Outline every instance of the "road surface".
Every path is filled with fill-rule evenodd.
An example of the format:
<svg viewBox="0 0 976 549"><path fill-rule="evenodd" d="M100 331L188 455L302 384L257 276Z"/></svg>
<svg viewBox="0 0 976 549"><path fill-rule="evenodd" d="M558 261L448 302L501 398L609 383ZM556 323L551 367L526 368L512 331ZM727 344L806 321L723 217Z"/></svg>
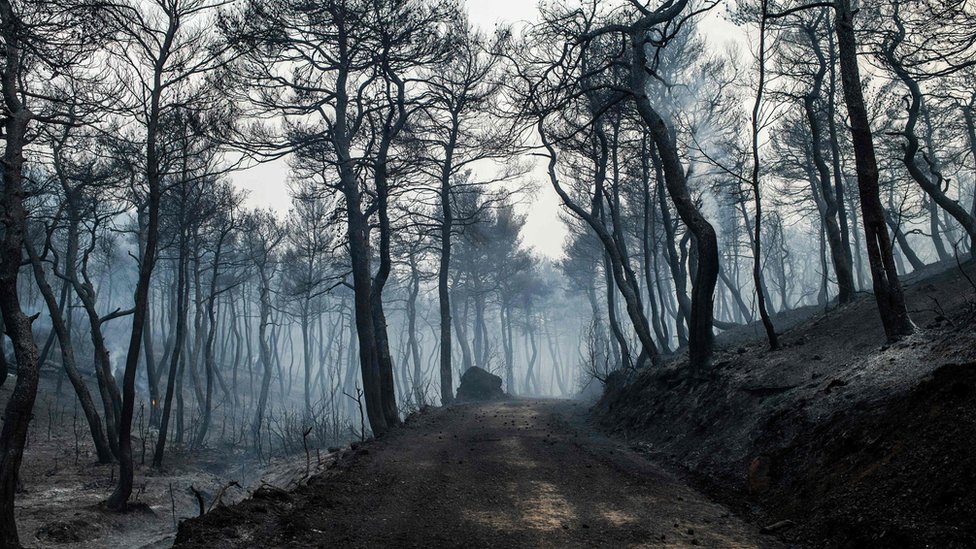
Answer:
<svg viewBox="0 0 976 549"><path fill-rule="evenodd" d="M236 508L221 510L181 528L178 547L284 546L289 547L646 547L775 548L779 544L632 450L599 434L586 424L584 404L552 400L515 400L488 404L469 404L428 411L380 441L365 445L339 472L312 481L294 494L268 494Z"/></svg>

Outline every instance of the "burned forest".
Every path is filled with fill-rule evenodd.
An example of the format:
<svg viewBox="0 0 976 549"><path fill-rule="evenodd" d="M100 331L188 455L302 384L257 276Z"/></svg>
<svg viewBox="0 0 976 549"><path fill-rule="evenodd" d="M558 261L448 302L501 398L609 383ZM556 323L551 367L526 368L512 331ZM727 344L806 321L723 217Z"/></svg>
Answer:
<svg viewBox="0 0 976 549"><path fill-rule="evenodd" d="M0 548L459 547L963 548L976 546L976 7L963 0L0 0Z"/></svg>

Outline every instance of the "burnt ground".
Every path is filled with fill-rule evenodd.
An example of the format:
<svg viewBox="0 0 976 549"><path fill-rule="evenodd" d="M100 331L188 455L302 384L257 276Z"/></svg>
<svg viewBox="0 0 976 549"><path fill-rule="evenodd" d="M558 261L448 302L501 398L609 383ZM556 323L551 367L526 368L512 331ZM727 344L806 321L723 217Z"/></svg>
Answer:
<svg viewBox="0 0 976 549"><path fill-rule="evenodd" d="M716 367L702 379L693 379L680 359L673 359L662 368L613 377L594 414L606 429L628 439L654 459L680 468L692 484L760 524L791 521L778 533L785 542L814 547L976 547L976 288L957 266L937 273L938 265L907 280L906 297L919 333L894 344L886 345L873 298L866 296L847 306L825 312L809 308L778 319L783 349L771 353L752 327L721 335ZM976 278L971 262L964 270L971 280Z"/></svg>
<svg viewBox="0 0 976 549"><path fill-rule="evenodd" d="M28 547L55 547L61 549L99 549L119 547L154 549L171 546L180 520L198 515L198 503L192 489L200 491L208 508L218 499L226 504L240 501L262 482L289 488L304 481L307 464L312 471L325 468L335 457L324 450L312 452L310 466L305 455L289 456L278 453L273 459L257 458L238 447L221 442L199 450L173 443L169 447L163 470L149 467L154 438L143 445L146 423L142 410L136 410L134 441L136 474L131 513L109 512L102 504L115 488L118 464L98 464L85 420L66 380L59 397L56 387L60 371L49 364L43 369L16 496L16 516L21 542ZM214 432L230 431L233 418L216 415ZM0 391L0 407L5 403L16 380L10 378ZM89 388L97 396L97 389L93 386Z"/></svg>
<svg viewBox="0 0 976 549"><path fill-rule="evenodd" d="M259 547L529 547L693 547L780 547L779 543L730 514L728 509L709 500L625 445L601 435L587 424L584 404L550 400L515 400L495 403L461 405L417 414L402 428L377 441L345 451L332 469L292 492L264 488L240 504L221 508L180 525L176 546L184 548Z"/></svg>

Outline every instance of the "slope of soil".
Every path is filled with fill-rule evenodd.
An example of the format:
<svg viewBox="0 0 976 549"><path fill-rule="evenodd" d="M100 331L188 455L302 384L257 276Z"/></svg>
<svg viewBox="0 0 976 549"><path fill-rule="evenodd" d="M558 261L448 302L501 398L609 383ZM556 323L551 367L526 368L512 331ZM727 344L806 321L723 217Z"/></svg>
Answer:
<svg viewBox="0 0 976 549"><path fill-rule="evenodd" d="M877 310L869 295L845 307L799 319L793 311L779 351L771 352L745 328L719 338L725 345L707 379L692 379L679 359L659 369L613 378L594 412L606 428L632 440L648 454L686 470L697 485L764 522L791 521L792 526L780 531L784 539L820 547L976 547L976 387L976 335L973 322L976 291L959 268L908 283L905 294L920 332L893 345L885 345ZM972 264L965 271L974 279Z"/></svg>
<svg viewBox="0 0 976 549"><path fill-rule="evenodd" d="M260 547L679 547L779 547L778 543L733 517L725 507L712 503L638 454L601 435L585 424L585 406L564 401L512 401L463 405L423 413L383 439L346 451L333 469L291 493L273 489L259 490L251 499L181 523L176 545L183 548Z"/></svg>

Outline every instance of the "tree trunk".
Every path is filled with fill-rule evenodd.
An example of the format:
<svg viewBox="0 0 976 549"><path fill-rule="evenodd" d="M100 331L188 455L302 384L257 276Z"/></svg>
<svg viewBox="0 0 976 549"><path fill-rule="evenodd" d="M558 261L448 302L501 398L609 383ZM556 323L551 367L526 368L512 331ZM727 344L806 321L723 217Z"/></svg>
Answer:
<svg viewBox="0 0 976 549"><path fill-rule="evenodd" d="M22 23L8 0L0 0L0 34L3 38L5 63L0 74L0 90L3 94L5 111L4 121L5 147L1 166L3 179L0 195L0 222L4 231L0 243L0 311L6 331L12 342L17 366L17 379L4 411L3 424L0 430L0 547L20 547L15 519L14 504L19 472L37 391L39 371L39 354L31 331L32 320L22 312L18 294L18 278L27 219L27 212L24 206L25 193L22 180L23 152L26 141L25 137L32 114L22 103L19 82L21 76L20 37Z"/></svg>
<svg viewBox="0 0 976 549"><path fill-rule="evenodd" d="M269 276L263 267L259 267L260 283L260 318L258 330L259 359L263 367L260 390L251 429L253 443L260 454L260 432L267 405L273 371L273 365L267 330L271 320L271 303L270 294L271 290Z"/></svg>
<svg viewBox="0 0 976 549"><path fill-rule="evenodd" d="M836 72L837 56L833 34L828 33L827 65L829 69L829 83L827 109L828 123L828 131L831 154L831 165L833 177L838 221L846 261L851 267L857 282L855 289L865 287L861 265L859 240L857 236L856 215L853 220L855 225L854 229L855 241L853 246L850 239L852 232L848 222L845 176L841 166L842 156L837 127L837 109L836 105L837 87L837 76Z"/></svg>
<svg viewBox="0 0 976 549"><path fill-rule="evenodd" d="M506 392L510 395L516 395L516 390L514 372L513 348L511 324L512 323L510 307L503 302L499 304L500 324L501 335L505 365L505 370Z"/></svg>
<svg viewBox="0 0 976 549"><path fill-rule="evenodd" d="M758 87L751 115L751 143L753 163L751 173L751 182L755 210L753 232L753 267L752 271L757 300L757 304L766 334L770 350L777 350L779 346L777 334L771 320L766 304L765 284L763 280L761 254L762 248L762 225L763 217L761 187L760 183L759 118L765 83L765 66L766 44L765 40L767 17L767 0L761 0L761 12L758 62L759 66Z"/></svg>
<svg viewBox="0 0 976 549"><path fill-rule="evenodd" d="M467 312L463 315L459 315L457 309L457 295L450 300L452 324L457 334L458 343L461 350L461 354L463 371L465 371L474 365L472 351L468 342L467 321ZM468 305L468 300L464 300L465 311Z"/></svg>
<svg viewBox="0 0 976 549"><path fill-rule="evenodd" d="M156 361L153 340L152 327L152 322L147 320L147 328L144 332L143 343L143 350L147 368L147 383L149 388L150 398L150 413L149 424L158 428L159 420L159 410L160 398L158 381L160 376L158 365ZM146 314L151 317L151 311Z"/></svg>
<svg viewBox="0 0 976 549"><path fill-rule="evenodd" d="M851 302L855 296L855 291L850 249L844 240L839 221L838 191L832 187L830 170L822 153L823 131L820 115L815 108L815 102L821 96L823 79L826 73L827 61L819 45L819 40L810 30L808 34L815 54L819 62L819 70L815 73L811 91L803 97L804 107L810 127L812 159L819 176L820 194L824 207L821 213L838 287L838 303L843 304Z"/></svg>
<svg viewBox="0 0 976 549"><path fill-rule="evenodd" d="M5 330L0 330L0 388L2 388L8 378L9 372L9 368L7 358L4 337L5 339Z"/></svg>
<svg viewBox="0 0 976 549"><path fill-rule="evenodd" d="M485 296L480 288L476 288L474 298L474 324L472 328L474 332L473 339L475 365L483 368L487 367L488 357L489 354L486 333L487 333L485 320Z"/></svg>
<svg viewBox="0 0 976 549"><path fill-rule="evenodd" d="M205 398L202 414L200 429L192 446L199 448L205 443L211 421L213 392L216 367L215 348L214 349L217 329L216 300L218 293L217 287L220 270L220 263L225 239L229 231L222 231L219 236L213 254L212 270L209 285L209 291L206 301L207 333L204 345L204 363L206 379ZM306 403L308 399L306 386Z"/></svg>
<svg viewBox="0 0 976 549"><path fill-rule="evenodd" d="M306 421L312 417L312 405L311 401L312 379L311 375L312 367L312 345L310 329L311 320L309 311L310 305L310 300L306 299L302 305L302 311L300 319L300 327L302 339L303 361L304 368L303 385L304 413Z"/></svg>
<svg viewBox="0 0 976 549"><path fill-rule="evenodd" d="M420 290L420 274L415 257L411 254L410 259L411 272L407 308L407 318L408 322L407 329L407 346L413 365L413 372L410 382L416 407L419 409L424 403L426 391L422 386L423 376L419 343L417 337L416 319L417 315L417 300ZM446 321L450 322L449 315ZM442 391L442 404L444 403ZM441 376L442 384L444 378Z"/></svg>
<svg viewBox="0 0 976 549"><path fill-rule="evenodd" d="M153 426L158 426L159 406L159 388L158 383L160 375L157 371L156 359L153 348L152 335L152 311L151 307L152 297L150 293L146 314L146 326L143 332L143 353L146 364L146 376L150 397L150 412L149 423ZM138 215L139 235L144 234L143 216ZM144 253L143 249L145 242L143 238L137 238L140 255Z"/></svg>
<svg viewBox="0 0 976 549"><path fill-rule="evenodd" d="M962 108L966 131L969 153L976 160L976 115L974 112L973 104L976 103L976 94L974 94L969 104ZM970 214L976 218L976 192L974 195L970 210ZM971 252L976 254L976 242L971 243ZM976 190L976 184L973 189Z"/></svg>
<svg viewBox="0 0 976 549"><path fill-rule="evenodd" d="M453 213L450 201L450 151L441 178L440 196L442 217L440 231L441 250L438 268L438 301L440 324L440 366L439 370L441 401L442 405L452 404L454 397L453 389L451 315L450 295L448 286L450 270L451 250L451 235L453 228ZM466 364L465 369L470 366Z"/></svg>
<svg viewBox="0 0 976 549"><path fill-rule="evenodd" d="M646 360L653 363L657 361L658 351L651 335L651 331L639 296L639 283L626 255L626 250L620 241L626 236L615 227L614 235L610 233L600 219L600 214L603 197L603 187L606 171L607 150L605 137L601 130L596 134L600 140L600 150L596 164L597 173L592 200L592 208L589 212L574 202L562 187L556 173L557 155L555 148L548 138L542 120L537 123L537 131L549 155L548 172L550 182L564 204L575 214L586 222L599 239L609 260L614 280L625 302L627 312L642 347L638 364Z"/></svg>
<svg viewBox="0 0 976 549"><path fill-rule="evenodd" d="M375 325L373 317L372 281L369 263L368 229L367 221L360 211L358 181L354 178L348 184L347 202L353 202L348 208L349 224L349 244L354 286L354 304L356 331L358 338L361 370L366 411L372 431L377 437L389 430L382 404L382 396L379 359L375 334Z"/></svg>
<svg viewBox="0 0 976 549"><path fill-rule="evenodd" d="M162 467L170 420L173 400L177 387L177 376L180 366L185 339L187 324L187 312L189 304L189 287L187 280L188 260L186 250L185 234L180 235L180 252L177 259L177 269L176 300L174 344L169 366L166 389L162 409L159 432L153 459L153 467L158 468Z"/></svg>
<svg viewBox="0 0 976 549"><path fill-rule="evenodd" d="M714 229L698 208L689 191L685 172L678 153L675 138L665 121L653 107L646 94L648 80L645 40L649 27L644 24L636 24L631 32L631 90L636 99L639 113L654 140L661 162L667 189L683 222L694 235L697 255L695 274L693 281L691 309L689 323L689 364L693 372L701 372L711 365L714 344L713 321L714 293L717 283L719 268L717 237ZM670 9L675 9L683 3L679 2Z"/></svg>
<svg viewBox="0 0 976 549"><path fill-rule="evenodd" d="M529 341L531 352L527 364L526 380L525 384L529 393L537 396L541 395L541 388L537 378L535 368L538 357L538 349L534 330L532 324L531 315L526 313L526 331Z"/></svg>
<svg viewBox="0 0 976 549"><path fill-rule="evenodd" d="M131 442L131 429L135 400L135 380L148 307L149 288L157 253L160 203L162 195L160 161L157 143L161 113L161 97L163 86L163 73L179 24L178 19L171 16L154 68L153 85L149 95L145 160L148 195L146 205L147 217L145 246L139 261L139 272L134 295L134 307L130 340L128 346L123 377L122 402L119 431L119 450L120 472L117 487L106 503L110 509L125 510L132 491L134 473Z"/></svg>
<svg viewBox="0 0 976 549"><path fill-rule="evenodd" d="M28 253L37 285L49 309L53 330L56 334L61 352L62 364L67 376L75 391L89 426L99 463L106 464L113 460L113 455L102 425L101 418L96 409L90 393L77 367L73 345L59 305L53 290L48 284L40 258L34 249L32 244L28 239L25 243L25 248Z"/></svg>
<svg viewBox="0 0 976 549"><path fill-rule="evenodd" d="M650 192L650 169L648 156L649 154L647 142L648 137L645 132L641 140L641 186L643 208L642 217L641 250L643 274L651 313L651 324L663 353L670 353L670 341L664 330L657 304L657 299L653 296L654 280L657 276L656 267L657 244L654 212L656 211ZM652 256L654 265L654 270L652 270Z"/></svg>
<svg viewBox="0 0 976 549"><path fill-rule="evenodd" d="M893 340L913 333L915 328L910 318L892 254L890 238L886 227L884 210L879 197L879 174L868 114L863 95L857 57L857 45L851 0L837 0L835 26L842 81L850 122L856 165L863 223L874 291L887 339Z"/></svg>
<svg viewBox="0 0 976 549"><path fill-rule="evenodd" d="M101 320L96 309L94 289L87 277L85 263L82 262L81 276L86 280L80 280L77 266L79 242L78 231L81 221L78 191L65 186L68 230L64 269L64 276L70 282L86 313L89 323L90 340L93 346L94 368L104 411L108 442L113 454L119 456L118 438L119 420L121 409L121 396L114 376L111 370L109 353L106 347L101 328Z"/></svg>
<svg viewBox="0 0 976 549"><path fill-rule="evenodd" d="M886 212L887 222L893 233L900 249L905 257L911 265L913 270L917 271L925 267L925 263L919 258L910 245L905 234L901 229L900 220L896 220L891 212Z"/></svg>
<svg viewBox="0 0 976 549"><path fill-rule="evenodd" d="M665 197L665 179L662 164L656 146L652 143L650 147L650 156L655 167L657 186L657 196L660 209L662 213L662 224L665 234L665 240L664 244L667 263L674 282L675 295L677 303L676 332L679 347L688 347L688 328L690 324L691 304L687 291L687 277L678 255L674 222Z"/></svg>

